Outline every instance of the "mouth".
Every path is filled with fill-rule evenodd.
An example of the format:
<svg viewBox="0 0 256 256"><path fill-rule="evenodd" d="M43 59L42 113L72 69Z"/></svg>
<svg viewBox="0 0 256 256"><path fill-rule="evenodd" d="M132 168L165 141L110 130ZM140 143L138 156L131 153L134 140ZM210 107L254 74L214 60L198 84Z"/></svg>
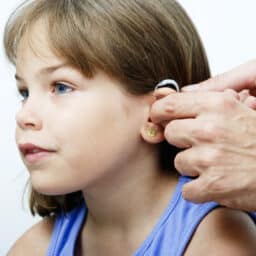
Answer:
<svg viewBox="0 0 256 256"><path fill-rule="evenodd" d="M39 161L40 161L56 152L55 150L44 148L31 143L26 143L24 144L19 144L19 149L22 154L22 155L26 161L27 162L30 164L36 163Z"/></svg>

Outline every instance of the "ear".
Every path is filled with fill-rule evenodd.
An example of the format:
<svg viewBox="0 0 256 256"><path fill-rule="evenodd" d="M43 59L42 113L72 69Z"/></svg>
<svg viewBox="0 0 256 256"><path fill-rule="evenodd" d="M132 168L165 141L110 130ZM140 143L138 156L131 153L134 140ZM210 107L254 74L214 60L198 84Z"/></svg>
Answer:
<svg viewBox="0 0 256 256"><path fill-rule="evenodd" d="M161 125L155 124L149 119L145 123L141 129L141 135L143 139L147 142L152 144L156 144L161 142L165 140L164 133L164 129Z"/></svg>

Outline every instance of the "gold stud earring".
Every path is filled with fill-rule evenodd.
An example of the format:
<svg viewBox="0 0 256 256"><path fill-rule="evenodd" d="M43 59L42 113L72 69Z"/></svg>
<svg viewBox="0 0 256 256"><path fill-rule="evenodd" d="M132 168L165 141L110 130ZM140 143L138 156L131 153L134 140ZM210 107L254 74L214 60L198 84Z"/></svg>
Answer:
<svg viewBox="0 0 256 256"><path fill-rule="evenodd" d="M150 126L147 130L147 135L150 137L155 137L157 133L157 130L151 127Z"/></svg>

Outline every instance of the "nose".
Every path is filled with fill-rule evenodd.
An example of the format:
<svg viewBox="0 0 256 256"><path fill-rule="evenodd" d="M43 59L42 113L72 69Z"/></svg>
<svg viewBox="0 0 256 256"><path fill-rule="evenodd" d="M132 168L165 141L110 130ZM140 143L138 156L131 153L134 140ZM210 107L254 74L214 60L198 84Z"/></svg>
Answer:
<svg viewBox="0 0 256 256"><path fill-rule="evenodd" d="M40 118L40 116L39 112L40 106L36 106L29 98L23 105L21 109L17 112L16 117L17 126L21 128L23 130L38 130L42 129L42 118Z"/></svg>

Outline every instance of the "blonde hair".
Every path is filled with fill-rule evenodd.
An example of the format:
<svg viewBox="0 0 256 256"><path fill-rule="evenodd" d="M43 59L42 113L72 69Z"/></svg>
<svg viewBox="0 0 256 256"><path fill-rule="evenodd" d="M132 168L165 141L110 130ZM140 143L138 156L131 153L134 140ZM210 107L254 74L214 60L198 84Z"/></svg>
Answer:
<svg viewBox="0 0 256 256"><path fill-rule="evenodd" d="M29 30L39 19L43 19L47 28L49 45L54 53L58 56L65 59L68 63L78 69L88 77L92 77L98 69L120 80L127 91L133 94L144 94L151 93L157 83L163 79L170 78L176 80L181 86L198 82L209 78L210 72L204 49L194 25L181 6L173 0L55 0L36 0L32 1L26 1L13 12L8 21L5 28L4 39L5 50L8 58L15 66L16 62L17 47L24 34L29 35ZM40 194L31 187L30 198L30 208L33 215L37 213L41 216L46 216L57 214L62 210L67 211L74 208L82 199L80 191L61 196L48 196ZM160 162L163 168L174 168L173 160L178 150L164 142L159 145L160 153Z"/></svg>

